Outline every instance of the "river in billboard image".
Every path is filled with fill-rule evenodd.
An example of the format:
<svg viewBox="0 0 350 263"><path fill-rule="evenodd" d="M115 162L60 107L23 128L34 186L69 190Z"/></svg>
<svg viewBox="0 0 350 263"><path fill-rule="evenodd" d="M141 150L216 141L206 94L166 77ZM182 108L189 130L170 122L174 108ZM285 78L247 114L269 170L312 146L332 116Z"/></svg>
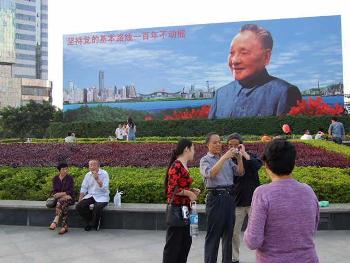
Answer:
<svg viewBox="0 0 350 263"><path fill-rule="evenodd" d="M65 104L65 110L74 110L79 108L83 106L94 107L103 105L115 108L144 111L151 112L155 111L156 112L164 110L180 109L187 108L196 108L200 107L204 105L211 105L211 99L206 99L202 100L181 100L167 101L145 102L127 102L117 103L119 102L111 103L102 103L80 104ZM328 104L333 105L338 104L342 105L344 102L344 96L326 96L321 98ZM315 96L303 96L303 99L307 100L310 97L314 99L317 97Z"/></svg>
<svg viewBox="0 0 350 263"><path fill-rule="evenodd" d="M99 121L105 116L109 118L126 119L130 114L138 119L175 119L180 111L185 118L205 118L214 119L259 116L276 116L290 114L303 114L301 108L308 104L327 106L331 114L340 111L344 108L341 24L340 16L325 16L321 17L298 18L166 27L64 35L64 78L63 103L65 114L70 115L70 121L79 118L81 112L98 115Z"/></svg>

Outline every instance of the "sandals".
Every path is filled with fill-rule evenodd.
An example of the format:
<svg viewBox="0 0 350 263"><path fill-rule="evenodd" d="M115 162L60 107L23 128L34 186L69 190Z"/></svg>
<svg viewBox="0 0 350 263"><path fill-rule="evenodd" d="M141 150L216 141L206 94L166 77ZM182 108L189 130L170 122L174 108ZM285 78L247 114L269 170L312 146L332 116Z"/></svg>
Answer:
<svg viewBox="0 0 350 263"><path fill-rule="evenodd" d="M62 235L66 233L67 231L68 233L68 226L66 225L64 226L63 226L59 232L59 235Z"/></svg>
<svg viewBox="0 0 350 263"><path fill-rule="evenodd" d="M49 227L50 230L55 230L57 226L57 223L56 222L52 222L50 226Z"/></svg>

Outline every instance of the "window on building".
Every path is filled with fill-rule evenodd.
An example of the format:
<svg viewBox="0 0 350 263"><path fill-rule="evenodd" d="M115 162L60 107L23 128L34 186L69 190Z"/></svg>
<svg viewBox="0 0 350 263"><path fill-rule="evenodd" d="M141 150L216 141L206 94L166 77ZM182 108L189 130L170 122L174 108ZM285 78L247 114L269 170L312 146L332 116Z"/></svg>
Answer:
<svg viewBox="0 0 350 263"><path fill-rule="evenodd" d="M16 39L27 40L35 41L35 35L31 35L23 34L16 33Z"/></svg>
<svg viewBox="0 0 350 263"><path fill-rule="evenodd" d="M36 7L34 6L28 5L17 3L16 4L16 9L28 11L36 12Z"/></svg>
<svg viewBox="0 0 350 263"><path fill-rule="evenodd" d="M31 87L23 86L22 89L22 95L26 95L39 96L48 96L48 90L46 88L38 87Z"/></svg>
<svg viewBox="0 0 350 263"><path fill-rule="evenodd" d="M16 43L16 49L25 50L30 50L34 51L36 50L36 46L32 45L22 44Z"/></svg>
<svg viewBox="0 0 350 263"><path fill-rule="evenodd" d="M36 17L31 15L20 14L16 13L16 19L27 21L31 21L34 22L36 21Z"/></svg>
<svg viewBox="0 0 350 263"><path fill-rule="evenodd" d="M35 33L36 29L34 25L24 24L16 23L16 28L19 29L33 31L34 31Z"/></svg>
<svg viewBox="0 0 350 263"><path fill-rule="evenodd" d="M23 54L16 53L16 58L26 60L35 60L36 58L36 56L35 55Z"/></svg>

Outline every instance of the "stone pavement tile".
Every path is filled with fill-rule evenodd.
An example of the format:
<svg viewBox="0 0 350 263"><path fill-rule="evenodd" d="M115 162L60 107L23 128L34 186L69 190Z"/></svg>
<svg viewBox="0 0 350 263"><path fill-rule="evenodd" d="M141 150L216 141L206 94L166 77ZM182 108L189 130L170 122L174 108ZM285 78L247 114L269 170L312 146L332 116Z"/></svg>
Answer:
<svg viewBox="0 0 350 263"><path fill-rule="evenodd" d="M85 256L85 257L69 259L69 263L103 263L118 262L118 263L123 261L112 260L114 261L107 261L100 255L95 257ZM63 263L60 261L53 261L51 262L58 263Z"/></svg>
<svg viewBox="0 0 350 263"><path fill-rule="evenodd" d="M16 254L8 256L2 257L0 255L0 262L9 263L21 263L25 262L25 258L24 256L20 254L21 255L14 255ZM26 261L29 263L33 263L35 262Z"/></svg>
<svg viewBox="0 0 350 263"><path fill-rule="evenodd" d="M14 245L16 244L10 243L5 244L7 243L3 244L2 244L0 248L0 259L5 256L16 255L17 253L17 247ZM1 259L0 261L1 263Z"/></svg>
<svg viewBox="0 0 350 263"><path fill-rule="evenodd" d="M73 255L78 258L88 256L94 255L95 253L89 249L89 248L78 243L77 244L73 244L69 242L68 242L63 246L51 246L51 249L47 248L46 252L49 257L59 261L64 262L68 259Z"/></svg>
<svg viewBox="0 0 350 263"><path fill-rule="evenodd" d="M0 228L4 228L1 234L0 235L5 236L6 236L6 239L1 239L0 244L4 241L6 240L7 244L9 242L23 241L26 240L30 240L32 239L31 232L29 232L25 230L23 231L26 227L20 226L22 227L16 228L18 227L12 228L13 227L9 228L8 226L1 226ZM20 231L18 230L21 229Z"/></svg>
<svg viewBox="0 0 350 263"><path fill-rule="evenodd" d="M320 263L335 263L342 262L340 263L350 262L349 258L350 244L350 231L343 231L339 230L337 231L318 231L316 237L316 247L318 255L319 255Z"/></svg>
<svg viewBox="0 0 350 263"><path fill-rule="evenodd" d="M150 263L162 262L162 253L165 241L165 231L129 230L110 230L104 229L98 232L94 231L86 232L82 229L76 228L71 229L68 233L63 236L59 236L56 232L50 231L46 228L40 227L10 226L0 226L0 262L8 263L17 262L29 263L54 262L85 262L83 263L95 262L108 263L106 262L131 263L135 262ZM321 263L348 263L348 253L350 250L350 231L318 231L316 238L316 247ZM203 255L205 232L200 232L198 237L194 238L188 260L189 263L203 263ZM247 249L242 242L241 249L241 263L251 263L255 262L255 252ZM221 247L218 254L218 262L221 262Z"/></svg>
<svg viewBox="0 0 350 263"><path fill-rule="evenodd" d="M53 260L47 253L47 251L43 251L39 250L38 251L34 251L26 253L23 254L24 260L21 262L26 263L48 263L53 261Z"/></svg>

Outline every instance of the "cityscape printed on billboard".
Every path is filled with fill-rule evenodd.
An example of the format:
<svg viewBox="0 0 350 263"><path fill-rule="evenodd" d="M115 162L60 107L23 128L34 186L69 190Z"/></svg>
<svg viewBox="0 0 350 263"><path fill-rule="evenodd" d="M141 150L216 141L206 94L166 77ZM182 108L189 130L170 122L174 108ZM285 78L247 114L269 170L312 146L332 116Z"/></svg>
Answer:
<svg viewBox="0 0 350 263"><path fill-rule="evenodd" d="M77 110L81 108L108 107L114 110L130 111L134 115L139 113L144 118L155 118L170 119L174 112L197 110L202 117L219 118L278 115L285 114L299 101L320 96L325 103L332 106L338 104L344 106L344 97L341 34L341 16L317 17L224 23L152 28L77 34L64 36L64 80L63 103L65 112ZM255 88L249 86L252 77L244 78L251 65L243 59L242 66L236 65L236 57L229 55L237 51L245 33L242 28L250 30L252 25L267 30L273 39L273 47L263 47L269 55L265 73L252 82ZM256 94L246 101L239 98L246 90ZM271 109L260 110L270 103ZM231 101L231 96L239 97ZM265 95L271 91L273 96ZM269 96L269 102L263 96ZM279 101L285 97L285 102Z"/></svg>

